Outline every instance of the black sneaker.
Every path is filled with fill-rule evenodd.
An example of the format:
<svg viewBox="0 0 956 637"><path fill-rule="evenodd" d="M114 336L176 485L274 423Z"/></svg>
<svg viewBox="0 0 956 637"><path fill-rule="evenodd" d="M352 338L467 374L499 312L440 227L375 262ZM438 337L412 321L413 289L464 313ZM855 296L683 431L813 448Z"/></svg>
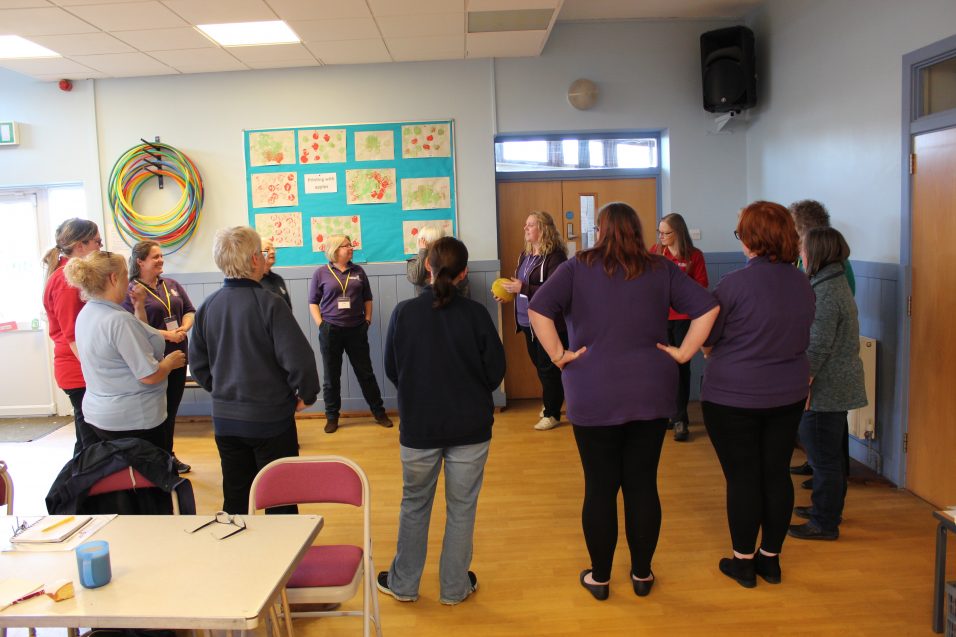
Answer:
<svg viewBox="0 0 956 637"><path fill-rule="evenodd" d="M811 519L812 506L796 506L793 511L793 515L800 518L808 520Z"/></svg>
<svg viewBox="0 0 956 637"><path fill-rule="evenodd" d="M478 590L478 583L477 578L474 572L468 570L467 574L470 581L470 588L463 599L455 600L439 599L440 603L444 605L456 605L464 601L473 593Z"/></svg>
<svg viewBox="0 0 956 637"><path fill-rule="evenodd" d="M813 474L813 470L807 461L802 464L790 467L790 473L794 475L804 475L809 476Z"/></svg>
<svg viewBox="0 0 956 637"><path fill-rule="evenodd" d="M688 423L682 421L678 421L674 423L673 431L674 429L674 434L673 436L675 441L687 441L689 436L689 428Z"/></svg>
<svg viewBox="0 0 956 637"><path fill-rule="evenodd" d="M388 571L380 571L376 579L376 585L379 591L389 595L400 602L416 602L419 596L403 596L397 594L388 588Z"/></svg>
<svg viewBox="0 0 956 637"><path fill-rule="evenodd" d="M788 535L797 539L833 541L839 539L839 530L828 531L823 529L812 522L808 522L798 525L789 525Z"/></svg>
<svg viewBox="0 0 956 637"><path fill-rule="evenodd" d="M183 462L174 456L173 461L175 467L178 474L185 474L191 472L191 466Z"/></svg>

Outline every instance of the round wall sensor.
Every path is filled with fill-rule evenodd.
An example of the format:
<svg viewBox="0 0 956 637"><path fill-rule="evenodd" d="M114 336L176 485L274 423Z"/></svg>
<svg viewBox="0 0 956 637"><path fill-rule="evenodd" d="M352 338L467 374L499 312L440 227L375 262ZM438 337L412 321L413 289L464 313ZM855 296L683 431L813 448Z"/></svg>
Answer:
<svg viewBox="0 0 956 637"><path fill-rule="evenodd" d="M575 108L579 110L587 110L593 107L597 100L598 94L598 89L595 83L587 79L576 79L570 86L568 92L568 102Z"/></svg>

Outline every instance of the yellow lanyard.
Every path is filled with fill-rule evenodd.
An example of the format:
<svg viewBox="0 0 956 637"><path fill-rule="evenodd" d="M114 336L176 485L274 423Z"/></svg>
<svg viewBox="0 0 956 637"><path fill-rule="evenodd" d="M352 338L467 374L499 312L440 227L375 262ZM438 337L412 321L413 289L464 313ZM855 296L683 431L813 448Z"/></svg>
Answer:
<svg viewBox="0 0 956 637"><path fill-rule="evenodd" d="M165 283L165 281L161 281L166 295L166 303L163 303L162 299L147 285L140 280L136 281L167 310L166 317L172 317L170 296L168 288Z"/></svg>
<svg viewBox="0 0 956 637"><path fill-rule="evenodd" d="M331 266L332 265L327 265L328 269L342 289L342 295L343 297L347 296L346 291L347 286L351 275L349 269L344 284L335 273Z"/></svg>

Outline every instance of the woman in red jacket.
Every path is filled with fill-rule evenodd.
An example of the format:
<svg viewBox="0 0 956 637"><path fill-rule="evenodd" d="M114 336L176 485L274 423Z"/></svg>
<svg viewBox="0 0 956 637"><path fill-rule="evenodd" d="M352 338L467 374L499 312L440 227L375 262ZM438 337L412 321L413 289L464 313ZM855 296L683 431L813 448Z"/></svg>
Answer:
<svg viewBox="0 0 956 637"><path fill-rule="evenodd" d="M677 213L672 213L663 217L659 224L658 241L651 249L652 253L661 254L673 262L685 273L705 289L709 285L703 254L699 249L695 248L683 217ZM687 441L689 433L689 420L687 412L690 384L690 362L679 364L679 382L677 402L671 422L674 430L674 440L679 441ZM689 329L690 317L676 312L672 307L669 311L668 332L669 345L680 347Z"/></svg>

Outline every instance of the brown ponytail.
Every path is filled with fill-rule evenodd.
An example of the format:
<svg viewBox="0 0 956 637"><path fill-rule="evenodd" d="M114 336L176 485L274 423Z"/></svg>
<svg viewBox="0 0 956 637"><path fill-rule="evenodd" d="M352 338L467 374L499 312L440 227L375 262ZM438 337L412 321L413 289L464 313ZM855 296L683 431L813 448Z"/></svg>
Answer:
<svg viewBox="0 0 956 637"><path fill-rule="evenodd" d="M70 257L76 244L91 240L96 236L99 230L93 221L77 218L71 218L60 224L55 233L56 245L44 254L42 261L46 269L47 280L57 268L61 254Z"/></svg>
<svg viewBox="0 0 956 637"><path fill-rule="evenodd" d="M429 249L426 258L432 274L432 287L434 296L433 309L440 309L448 305L458 293L454 279L460 275L467 267L468 257L468 251L464 243L453 237L442 237L434 242Z"/></svg>

